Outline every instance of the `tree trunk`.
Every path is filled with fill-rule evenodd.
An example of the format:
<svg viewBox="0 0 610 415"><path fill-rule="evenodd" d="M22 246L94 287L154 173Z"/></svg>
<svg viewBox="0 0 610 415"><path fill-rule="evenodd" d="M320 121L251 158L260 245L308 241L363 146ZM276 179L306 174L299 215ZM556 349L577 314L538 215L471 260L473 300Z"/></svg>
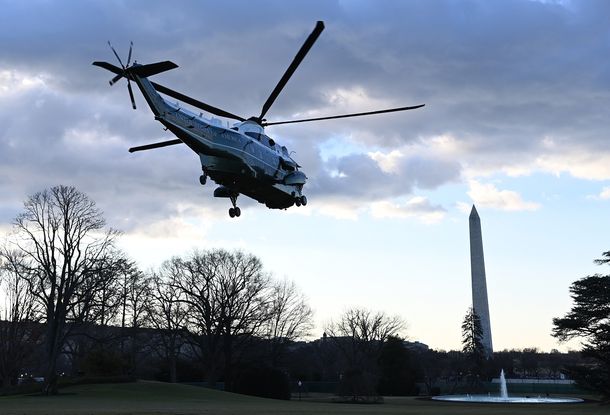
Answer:
<svg viewBox="0 0 610 415"><path fill-rule="evenodd" d="M56 364L54 363L49 365L50 367L45 378L44 386L42 391L44 395L58 395L58 387L56 371Z"/></svg>
<svg viewBox="0 0 610 415"><path fill-rule="evenodd" d="M211 355L205 365L206 369L205 377L207 384L208 388L216 389L217 385L217 365L214 357Z"/></svg>
<svg viewBox="0 0 610 415"><path fill-rule="evenodd" d="M48 395L56 395L58 392L57 375L56 371L57 363L57 357L54 351L54 347L52 345L52 349L48 351L47 356L47 362L44 381L43 388L43 394Z"/></svg>
<svg viewBox="0 0 610 415"><path fill-rule="evenodd" d="M47 322L46 353L46 367L43 388L43 394L48 395L54 395L58 393L57 376L57 360L59 353L59 339L62 329L58 317L51 317Z"/></svg>
<svg viewBox="0 0 610 415"><path fill-rule="evenodd" d="M176 359L177 361L176 356L174 352L172 352L170 356L169 363L169 371L170 383L176 383L177 381L177 373L176 366L177 364Z"/></svg>
<svg viewBox="0 0 610 415"><path fill-rule="evenodd" d="M233 382L232 375L232 335L225 335L224 344L224 362L225 364L224 371L225 391L230 391L234 390L232 382Z"/></svg>

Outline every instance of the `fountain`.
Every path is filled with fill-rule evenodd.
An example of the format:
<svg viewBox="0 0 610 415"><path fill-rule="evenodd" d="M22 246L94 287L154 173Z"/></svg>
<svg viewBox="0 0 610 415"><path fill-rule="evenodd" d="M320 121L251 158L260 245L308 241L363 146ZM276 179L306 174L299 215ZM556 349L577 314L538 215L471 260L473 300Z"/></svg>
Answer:
<svg viewBox="0 0 610 415"><path fill-rule="evenodd" d="M572 403L583 402L583 400L579 398L555 397L517 397L519 396L509 397L508 394L506 380L503 369L501 370L500 377L500 396L482 395L444 395L432 397L433 400L443 401L458 402L487 403L526 403L531 404L558 403Z"/></svg>
<svg viewBox="0 0 610 415"><path fill-rule="evenodd" d="M500 397L504 399L507 399L508 397L508 393L507 388L506 381L503 369L502 368L500 375Z"/></svg>

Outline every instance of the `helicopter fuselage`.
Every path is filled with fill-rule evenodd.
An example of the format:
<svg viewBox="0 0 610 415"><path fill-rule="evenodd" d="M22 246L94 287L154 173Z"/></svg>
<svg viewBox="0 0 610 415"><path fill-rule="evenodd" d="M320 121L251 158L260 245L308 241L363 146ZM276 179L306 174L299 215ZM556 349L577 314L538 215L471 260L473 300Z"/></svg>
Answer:
<svg viewBox="0 0 610 415"><path fill-rule="evenodd" d="M204 177L208 177L221 186L214 192L216 197L236 197L243 194L254 199L270 208L283 209L293 206L303 196L302 191L307 178L298 165L290 156L286 147L280 146L265 134L263 127L254 121L248 120L237 123L230 127L223 126L220 120L205 118L166 100L158 93L150 81L145 77L132 75L132 79L138 86L154 114L156 119L192 150L199 155Z"/></svg>

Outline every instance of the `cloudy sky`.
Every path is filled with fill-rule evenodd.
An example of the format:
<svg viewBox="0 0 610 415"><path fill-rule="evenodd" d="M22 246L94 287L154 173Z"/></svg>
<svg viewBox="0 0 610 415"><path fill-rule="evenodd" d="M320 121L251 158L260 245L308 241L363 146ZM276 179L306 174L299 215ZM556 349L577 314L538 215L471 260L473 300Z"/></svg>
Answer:
<svg viewBox="0 0 610 415"><path fill-rule="evenodd" d="M605 271L591 262L610 246L610 3L606 1L427 1L181 1L0 1L0 233L7 233L26 196L57 184L74 185L94 199L103 210L110 226L124 231L120 244L145 269L157 266L165 259L199 248L243 249L259 256L269 272L295 281L315 308L319 335L325 322L354 305L402 315L408 323L407 337L444 349L460 348L460 323L471 301L467 214L475 203L482 221L494 348L538 347L544 350L576 348L578 343L559 345L550 335L552 319L569 311L569 283L585 275ZM125 59L131 40L139 63L173 60L180 68L155 76L155 81L242 116L255 116L318 19L327 27L267 115L268 121L362 111L426 103L420 110L369 117L270 127L266 133L290 149L308 176L308 206L277 212L240 197L241 218L228 219L228 200L212 198L213 184L199 186L199 158L184 145L129 155L128 147L172 138L156 121L136 90L137 111L131 109L124 80L109 88L110 73L90 65L95 59L117 63L106 43L109 39Z"/></svg>

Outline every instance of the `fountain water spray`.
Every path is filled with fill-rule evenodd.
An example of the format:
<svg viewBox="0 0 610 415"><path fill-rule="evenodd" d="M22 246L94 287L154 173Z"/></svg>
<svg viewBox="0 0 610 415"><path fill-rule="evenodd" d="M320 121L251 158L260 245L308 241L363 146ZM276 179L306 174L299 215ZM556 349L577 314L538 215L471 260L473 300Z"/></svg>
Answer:
<svg viewBox="0 0 610 415"><path fill-rule="evenodd" d="M517 396L513 397L508 397L506 378L502 368L500 375L500 396L480 395L444 395L432 397L433 400L460 402L487 403L511 404L516 403L533 403L537 404L548 403L572 403L583 402L583 400L578 398L561 398L539 397L521 397Z"/></svg>
<svg viewBox="0 0 610 415"><path fill-rule="evenodd" d="M505 377L503 369L502 368L500 375L500 397L503 398L508 398L507 386Z"/></svg>

